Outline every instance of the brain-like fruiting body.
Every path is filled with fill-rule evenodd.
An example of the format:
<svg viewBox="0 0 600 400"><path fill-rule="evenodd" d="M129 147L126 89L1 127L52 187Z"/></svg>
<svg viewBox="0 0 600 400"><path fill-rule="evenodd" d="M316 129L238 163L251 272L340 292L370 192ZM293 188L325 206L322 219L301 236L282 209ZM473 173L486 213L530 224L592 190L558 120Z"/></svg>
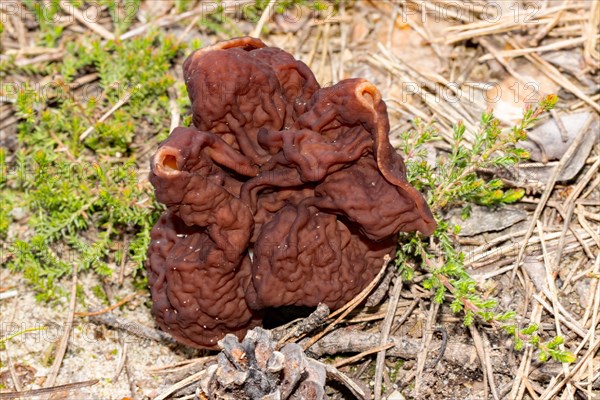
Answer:
<svg viewBox="0 0 600 400"><path fill-rule="evenodd" d="M159 326L182 343L198 348L215 348L218 340L228 333L242 337L246 331L260 323L262 308L285 306L315 306L322 302L334 310L349 301L372 280L380 268L383 256L394 253L398 232L418 231L430 235L437 225L421 194L407 182L404 162L388 142L389 124L385 105L378 90L365 79L346 79L331 87L321 88L308 67L281 49L268 47L258 39L245 37L222 42L192 53L184 62L184 77L192 104L193 126L176 128L160 146L152 160L150 177L157 199L168 208L152 230L147 265L153 304L153 314Z"/></svg>

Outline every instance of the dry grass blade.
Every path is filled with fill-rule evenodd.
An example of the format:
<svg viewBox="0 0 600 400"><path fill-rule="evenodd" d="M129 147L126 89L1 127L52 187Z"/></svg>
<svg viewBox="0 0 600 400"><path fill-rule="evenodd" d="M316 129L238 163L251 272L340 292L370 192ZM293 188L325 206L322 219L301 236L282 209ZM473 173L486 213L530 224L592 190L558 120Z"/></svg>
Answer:
<svg viewBox="0 0 600 400"><path fill-rule="evenodd" d="M593 68L598 69L600 62L600 53L597 48L598 44L597 34L599 29L600 21L600 0L593 0L590 13L590 17L586 25L586 30L585 34L587 38L584 48L584 58L587 64Z"/></svg>
<svg viewBox="0 0 600 400"><path fill-rule="evenodd" d="M533 346L528 346L523 354L521 362L510 393L508 397L513 400L522 399L526 388L524 382L528 377L531 364L533 350ZM542 312L542 308L539 304L534 304L532 309L530 321L539 324Z"/></svg>
<svg viewBox="0 0 600 400"><path fill-rule="evenodd" d="M568 329L572 331L585 340L586 334L582 327L575 321L570 317L564 315L564 308L558 302L557 306L560 311L563 312L564 318L558 322L562 323ZM553 306L546 301L538 294L534 294L532 297L550 313L554 316L554 310ZM547 289L545 289L544 294L547 298L551 298L551 295Z"/></svg>
<svg viewBox="0 0 600 400"><path fill-rule="evenodd" d="M445 90L453 90L452 85L447 85L447 80L438 76L432 74L419 71L405 63L397 57L388 49L379 44L378 48L382 54L370 54L371 62L374 66L381 67L393 74L399 79L404 82L408 82L412 85L416 85L416 82L425 82L426 89L422 88L414 93L420 97L427 107L431 110L432 114L438 116L442 125L449 127L455 123L457 118L461 119L466 128L464 137L466 146L473 142L475 133L478 131L477 124L461 103L460 101L448 101L439 91L436 84L441 84ZM440 130L440 134L451 143L452 138L450 133L451 129L446 130ZM403 102L402 106L413 112L414 110L410 109L408 102ZM430 120L427 116L424 120Z"/></svg>
<svg viewBox="0 0 600 400"><path fill-rule="evenodd" d="M548 389L543 394L540 398L540 400L550 400L555 399L558 392L562 389L564 385L571 381L572 378L587 364L588 360L596 354L600 348L600 340L595 345L591 347L581 359L574 367L569 374L559 382L555 383L554 385L550 385Z"/></svg>
<svg viewBox="0 0 600 400"><path fill-rule="evenodd" d="M363 322L369 322L384 319L388 313L389 306L385 305L380 308L378 312L374 313L366 312L357 313L350 319L345 322L351 324L355 324ZM403 315L406 311L406 307L414 307L414 301L399 301L397 307L395 311L395 316Z"/></svg>
<svg viewBox="0 0 600 400"><path fill-rule="evenodd" d="M477 248L472 251L467 253L468 260L465 264L470 267L476 269L486 267L495 262L512 263L510 255L518 253L521 247L521 242L514 240L526 234L526 230L514 232L511 237L502 236L495 239L484 245ZM578 229L573 227L569 230L575 235L571 236L567 235L565 242L565 249L582 240L584 245L588 246L591 236L589 230L583 229ZM544 239L554 247L561 238L561 232L545 232ZM541 250L540 237L536 235L532 235L527 243L527 247L532 251ZM499 245L505 242L509 242L504 245ZM490 242L495 244L489 247Z"/></svg>
<svg viewBox="0 0 600 400"><path fill-rule="evenodd" d="M251 36L252 36L256 38L260 38L262 31L263 28L266 23L270 19L274 5L276 4L276 0L270 0L269 2L263 11L261 16L254 30L253 31Z"/></svg>
<svg viewBox="0 0 600 400"><path fill-rule="evenodd" d="M368 295L379 282L383 276L391 260L390 256L386 255L383 259L382 267L379 272L370 284L357 295L351 301L341 308L330 314L329 317L330 319L336 317L341 314L347 315L350 314L345 311L352 310L365 299Z"/></svg>
<svg viewBox="0 0 600 400"><path fill-rule="evenodd" d="M13 361L11 355L10 357L9 347L8 343L4 343L5 350L7 357L8 365L12 381L17 392L23 391L22 387L21 380L17 372Z"/></svg>
<svg viewBox="0 0 600 400"><path fill-rule="evenodd" d="M562 17L564 13L565 9L560 9L554 16L551 21L538 32L530 41L533 45L537 45L553 28L557 26L559 21ZM571 0L564 0L563 7L569 4Z"/></svg>
<svg viewBox="0 0 600 400"><path fill-rule="evenodd" d="M387 313L381 328L381 346L385 345L388 339L391 328L393 324L395 313L403 284L402 278L399 274L396 278L393 291L388 303L388 308ZM381 399L382 386L386 349L382 349L377 355L375 378L374 399L377 400Z"/></svg>
<svg viewBox="0 0 600 400"><path fill-rule="evenodd" d="M496 388L496 384L493 372L493 364L490 355L490 348L489 341L487 336L484 331L482 334L482 344L484 352L483 351L484 359L484 365L483 365L487 372L488 380L492 394L495 400L499 400L500 397Z"/></svg>
<svg viewBox="0 0 600 400"><path fill-rule="evenodd" d="M522 56L531 53L540 53L548 51L553 51L561 49L568 48L580 45L586 42L587 39L583 38L573 38L537 47L519 49L517 50L503 50L505 51L498 50L496 54L487 54L479 57L478 61L482 62L491 60L495 58L510 58ZM596 36L597 39L600 36Z"/></svg>
<svg viewBox="0 0 600 400"><path fill-rule="evenodd" d="M591 227L586 218L586 213L584 207L581 205L577 205L577 212L576 210L578 221L579 223L592 238L599 249L600 247L600 236L597 231L596 231Z"/></svg>
<svg viewBox="0 0 600 400"><path fill-rule="evenodd" d="M422 2L419 0L407 0L414 4L425 8L434 14L439 16L441 8L437 5L449 6L443 9L446 17L464 21L466 22L473 21L476 17L476 15L487 14L487 6L483 6L475 3L464 3L451 0L439 0L435 2Z"/></svg>
<svg viewBox="0 0 600 400"><path fill-rule="evenodd" d="M593 293L596 291L596 287L599 285L600 275L600 252L595 261L594 265L594 269L590 275L596 277L591 284L591 288L590 292ZM590 298L583 317L581 324L586 325L590 315L592 313L591 306L594 302L594 298ZM591 333L590 337L593 337L595 334L595 325L591 325ZM598 312L595 309L594 312Z"/></svg>
<svg viewBox="0 0 600 400"><path fill-rule="evenodd" d="M552 303L555 327L557 336L562 336L562 333L560 325L563 318L559 310L559 304L557 291L554 280L552 268L545 241L543 239L543 228L542 224L538 219L537 226L541 240L542 250L546 275L546 280L548 288L550 292L550 299ZM573 389L571 385L567 383L567 393L570 399L573 397ZM569 369L567 364L563 362L562 366L564 374L568 376ZM564 351L564 345L560 345L560 350Z"/></svg>
<svg viewBox="0 0 600 400"><path fill-rule="evenodd" d="M597 173L600 167L600 159L598 159L590 168L583 177L577 184L565 202L567 209L562 229L561 236L554 260L556 265L558 265L562 255L567 234L571 221L572 216L576 206L576 200L585 188L589 182Z"/></svg>
<svg viewBox="0 0 600 400"><path fill-rule="evenodd" d="M12 358L10 352L11 345L9 340L0 341L3 344L7 359L10 373L14 386L16 392L19 392L23 390L20 377L17 372ZM14 308L11 317L7 320L8 324L12 324L16 313L16 308ZM0 290L0 295L5 294L4 291ZM0 296L0 300L2 299Z"/></svg>
<svg viewBox="0 0 600 400"><path fill-rule="evenodd" d="M339 60L338 68L338 72L337 72L339 79L343 79L345 75L344 72L345 55L347 46L348 38L348 34L349 26L346 24L340 24L340 40L341 44ZM346 2L342 0L339 5L339 13L341 18L346 18Z"/></svg>
<svg viewBox="0 0 600 400"><path fill-rule="evenodd" d="M499 396L496 390L494 380L493 373L493 369L482 338L478 330L475 326L471 325L470 324L469 328L481 365L484 377L484 385L488 385L491 390L493 396L495 400L499 400ZM484 398L488 398L487 386L485 389Z"/></svg>
<svg viewBox="0 0 600 400"><path fill-rule="evenodd" d="M70 2L65 0L61 0L59 3L61 8L64 11L70 14L82 24L98 34L102 37L107 40L114 40L115 38L114 34L106 29L101 25L87 17L76 7Z"/></svg>
<svg viewBox="0 0 600 400"><path fill-rule="evenodd" d="M548 7L542 10L539 10L532 15L530 10L522 13L518 10L514 13L509 13L493 22L488 19L481 20L468 24L452 26L446 29L448 34L445 38L444 43L450 44L482 36L503 33L523 28L524 22L530 24L534 23L539 24L552 22L556 13L566 10L574 10L583 8L587 5L580 3L574 4L564 4L560 6L552 7Z"/></svg>
<svg viewBox="0 0 600 400"><path fill-rule="evenodd" d="M127 347L124 341L123 336L119 336L119 341L123 348L123 362L125 370L127 381L129 386L129 390L131 395L131 399L135 400L139 400L139 397L137 393L137 383L130 364L129 359L127 352Z"/></svg>
<svg viewBox="0 0 600 400"><path fill-rule="evenodd" d="M181 389L193 383L198 381L205 376L208 372L207 370L203 370L196 373L174 384L154 398L154 400L164 400L172 394Z"/></svg>
<svg viewBox="0 0 600 400"><path fill-rule="evenodd" d="M592 317L590 327L590 347L594 347L597 340L600 340L600 338L597 338L594 331L600 321L599 317L600 309L600 254L595 265L595 271L596 275L595 284L595 290L590 293L596 293L590 301L589 307L593 305ZM588 374L588 383L587 387L588 393L591 399L592 387L594 380L594 373L598 372L599 369L595 367L595 360L592 356L589 363Z"/></svg>
<svg viewBox="0 0 600 400"><path fill-rule="evenodd" d="M566 90L572 93L586 103L596 111L600 113L600 105L582 91L583 90L566 78L557 68L553 66L537 54L529 53L523 55L543 73ZM513 39L508 38L508 41L515 49L522 50L521 46Z"/></svg>
<svg viewBox="0 0 600 400"><path fill-rule="evenodd" d="M162 27L166 27L170 25L175 24L180 21L206 13L206 9L200 6L194 9L180 14L174 15L168 15L158 20L149 22L138 27L134 28L123 34L118 38L121 40L126 40L143 34L150 29L156 29Z"/></svg>
<svg viewBox="0 0 600 400"><path fill-rule="evenodd" d="M513 266L513 272L510 279L513 280L516 274L517 269L521 263L526 248L529 240L535 228L537 222L553 190L559 175L568 164L582 142L586 135L588 130L592 123L595 117L591 115L586 122L555 168L545 187L544 192L535 210L529 227L519 251L517 258Z"/></svg>
<svg viewBox="0 0 600 400"><path fill-rule="evenodd" d="M505 60L500 51L496 49L488 39L484 37L481 37L477 39L480 44L489 52L491 57L497 61L504 67L506 71L522 84L527 85L529 80L525 77L519 73L511 66L509 62Z"/></svg>
<svg viewBox="0 0 600 400"><path fill-rule="evenodd" d="M60 60L64 57L65 53L64 51L58 51L58 52L39 55L39 56L31 58L22 58L15 61L15 65L22 68L25 67L37 64L52 62Z"/></svg>

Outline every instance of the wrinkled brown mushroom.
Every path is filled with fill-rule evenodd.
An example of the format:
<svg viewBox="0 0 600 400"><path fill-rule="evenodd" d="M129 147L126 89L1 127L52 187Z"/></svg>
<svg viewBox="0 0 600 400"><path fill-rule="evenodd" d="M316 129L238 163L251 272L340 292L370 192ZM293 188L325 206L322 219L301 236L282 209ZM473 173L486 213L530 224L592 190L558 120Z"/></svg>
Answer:
<svg viewBox="0 0 600 400"><path fill-rule="evenodd" d="M192 53L184 63L184 75L192 105L193 127L175 129L152 158L150 179L155 188L157 199L169 208L152 230L147 266L153 302L153 313L159 326L183 343L196 347L212 348L228 332L241 338L248 329L260 323L260 310L269 307L326 305L336 309L351 299L371 281L380 268L382 257L395 251L398 232L417 230L427 235L432 233L436 224L423 197L407 182L404 162L388 142L389 124L385 105L378 90L370 83L361 79L349 79L327 88L320 88L308 67L282 50L268 46L258 39L244 37L219 43Z"/></svg>

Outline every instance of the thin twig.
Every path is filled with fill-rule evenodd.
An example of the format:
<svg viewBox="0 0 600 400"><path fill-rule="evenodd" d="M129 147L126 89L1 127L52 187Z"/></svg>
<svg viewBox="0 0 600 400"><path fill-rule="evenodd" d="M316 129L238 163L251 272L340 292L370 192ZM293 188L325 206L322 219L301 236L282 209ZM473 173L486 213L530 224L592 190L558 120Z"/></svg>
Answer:
<svg viewBox="0 0 600 400"><path fill-rule="evenodd" d="M111 379L111 383L116 383L125 365L127 350L127 342L124 342L119 336L119 340L121 347L120 355L115 374L114 375Z"/></svg>
<svg viewBox="0 0 600 400"><path fill-rule="evenodd" d="M592 294L596 290L596 286L600 285L598 277L600 273L600 252L597 256L594 264L594 268L591 275L596 277L590 285L590 291ZM582 318L581 323L585 325L587 322L591 312L591 305L594 303L592 298L590 298L583 317ZM593 324L591 328L592 336L595 334L595 327Z"/></svg>
<svg viewBox="0 0 600 400"><path fill-rule="evenodd" d="M563 313L564 317L558 321L566 326L565 327L569 329L578 335L582 338L587 337L585 332L576 321L571 320ZM554 316L554 310L551 304L545 301L540 295L534 294L532 297L549 312ZM543 293L547 298L551 299L551 295L546 288ZM558 302L557 306L561 311L566 311Z"/></svg>
<svg viewBox="0 0 600 400"><path fill-rule="evenodd" d="M486 360L485 352L482 339L476 327L472 323L469 327L469 330L473 339L473 342L477 351L478 357L480 361L484 379L484 397L486 400L489 396L488 389L490 375L493 377L493 372L490 374L488 369L485 364ZM493 398L498 399L497 393Z"/></svg>
<svg viewBox="0 0 600 400"><path fill-rule="evenodd" d="M137 394L137 384L130 364L128 359L127 348L126 344L123 337L121 331L119 335L119 340L122 345L123 349L124 359L124 366L127 380L130 391L131 396L133 400L137 400L140 398Z"/></svg>
<svg viewBox="0 0 600 400"><path fill-rule="evenodd" d="M10 354L10 341L2 341L7 356L9 368L15 391L19 392L23 390L22 388L21 381L20 377L18 375ZM18 307L14 307L10 317L9 324L13 323Z"/></svg>
<svg viewBox="0 0 600 400"><path fill-rule="evenodd" d="M30 397L46 395L85 387L92 386L98 383L100 381L97 379L55 386L46 388L37 389L29 390L21 392L0 392L0 400L9 400Z"/></svg>
<svg viewBox="0 0 600 400"><path fill-rule="evenodd" d="M359 360L368 355L382 351L394 347L394 343L390 343L384 345L373 348L360 353L354 356L340 360L333 365L334 367L339 368L345 365L353 363Z"/></svg>
<svg viewBox="0 0 600 400"><path fill-rule="evenodd" d="M359 399L365 400L371 398L363 390L360 386L357 385L354 381L331 365L327 364L319 363L324 366L328 377L332 378L339 382L345 386Z"/></svg>
<svg viewBox="0 0 600 400"><path fill-rule="evenodd" d="M277 341L277 348L279 348L285 344L290 338L294 337L299 338L306 334L311 332L320 326L326 321L330 314L329 308L324 303L319 303L316 309L307 317L299 321L293 328L285 327L286 334L280 339Z"/></svg>
<svg viewBox="0 0 600 400"><path fill-rule="evenodd" d="M6 352L9 370L14 387L17 392L23 391L22 387L21 380L18 374L17 373L15 366L9 351L10 347L9 343L5 343L4 346L4 351Z"/></svg>
<svg viewBox="0 0 600 400"><path fill-rule="evenodd" d="M175 340L169 335L167 333L150 328L133 321L117 317L109 312L103 314L91 316L90 321L94 323L103 324L113 328L122 330L138 337L148 339L162 343L175 344Z"/></svg>
<svg viewBox="0 0 600 400"><path fill-rule="evenodd" d="M483 340L482 341L484 352L484 367L487 371L488 379L491 391L493 396L495 400L499 400L500 397L497 391L496 386L495 380L493 372L493 364L491 360L489 349L489 341L485 332L482 332L482 336Z"/></svg>
<svg viewBox="0 0 600 400"><path fill-rule="evenodd" d="M109 312L123 305L131 300L135 297L142 294L146 293L146 290L141 290L130 294L122 299L118 302L107 308L98 311L88 312L79 312L75 313L75 316L82 317L96 316L102 314Z"/></svg>
<svg viewBox="0 0 600 400"><path fill-rule="evenodd" d="M194 366L198 366L203 365L216 360L218 356L206 356L203 357L187 360L182 361L166 365L155 366L145 367L144 370L150 373L155 374L168 374L177 372L188 369Z"/></svg>
<svg viewBox="0 0 600 400"><path fill-rule="evenodd" d="M72 283L69 308L67 316L67 320L60 343L55 355L54 361L51 368L44 385L45 389L54 385L60 368L66 351L73 324L74 312L76 306L77 292L77 275L78 267L77 263L73 263L72 274Z"/></svg>
<svg viewBox="0 0 600 400"><path fill-rule="evenodd" d="M434 329L433 328L438 312L440 304L432 300L428 316L424 334L421 343L421 351L417 359L417 363L415 387L415 392L419 397L419 392L423 373L426 363L428 351L432 341Z"/></svg>
<svg viewBox="0 0 600 400"><path fill-rule="evenodd" d="M97 123L92 126L88 127L79 137L80 142L86 139L94 130L96 124L102 123L107 120L110 116L127 102L133 94L136 91L141 88L141 85L137 85L131 89L110 109L104 114L100 118Z"/></svg>
<svg viewBox="0 0 600 400"><path fill-rule="evenodd" d="M590 301L588 306L594 306L593 309L591 322L590 327L590 347L594 347L597 339L594 331L599 322L600 304L600 280L597 275L595 279L595 287L596 285L595 293L592 297L594 299ZM595 381L594 377L594 371L597 371L598 369L594 367L595 359L592 357L589 364L588 381L588 394L591 396L593 382ZM596 274L600 274L600 254L595 266L595 270Z"/></svg>

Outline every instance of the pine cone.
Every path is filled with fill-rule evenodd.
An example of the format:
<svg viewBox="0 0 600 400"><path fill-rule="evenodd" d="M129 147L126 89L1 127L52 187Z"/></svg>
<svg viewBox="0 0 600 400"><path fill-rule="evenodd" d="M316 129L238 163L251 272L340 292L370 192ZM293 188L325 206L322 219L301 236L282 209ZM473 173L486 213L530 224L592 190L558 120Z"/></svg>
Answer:
<svg viewBox="0 0 600 400"><path fill-rule="evenodd" d="M217 357L218 363L209 367L207 377L200 382L200 398L215 399L233 399L237 400L248 399L276 400L295 399L323 399L326 374L324 366L315 360L308 358L301 347L294 343L287 344L279 351L275 351L275 344L271 339L268 331L258 327L249 331L241 343L235 335L228 334L218 343L222 350Z"/></svg>

